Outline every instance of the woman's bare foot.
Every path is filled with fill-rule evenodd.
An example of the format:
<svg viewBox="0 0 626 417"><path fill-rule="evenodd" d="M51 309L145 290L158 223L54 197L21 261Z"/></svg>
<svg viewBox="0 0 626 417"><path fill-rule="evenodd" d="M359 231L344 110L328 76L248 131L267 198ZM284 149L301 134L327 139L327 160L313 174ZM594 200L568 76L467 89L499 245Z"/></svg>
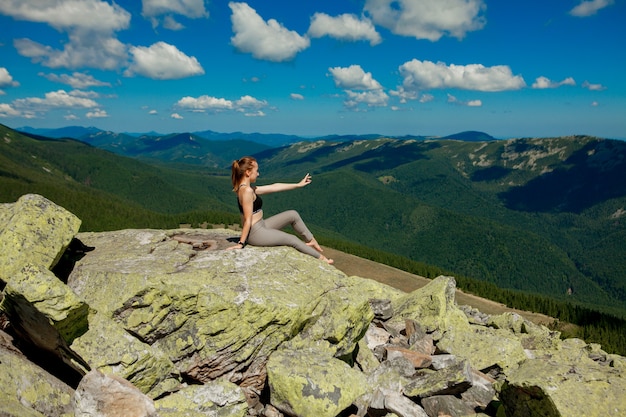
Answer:
<svg viewBox="0 0 626 417"><path fill-rule="evenodd" d="M331 265L335 262L334 261L333 259L326 258L323 254L322 256L321 254L319 259Z"/></svg>
<svg viewBox="0 0 626 417"><path fill-rule="evenodd" d="M306 242L306 246L307 245L314 248L316 250L321 253L323 250L319 244L314 237L308 242Z"/></svg>

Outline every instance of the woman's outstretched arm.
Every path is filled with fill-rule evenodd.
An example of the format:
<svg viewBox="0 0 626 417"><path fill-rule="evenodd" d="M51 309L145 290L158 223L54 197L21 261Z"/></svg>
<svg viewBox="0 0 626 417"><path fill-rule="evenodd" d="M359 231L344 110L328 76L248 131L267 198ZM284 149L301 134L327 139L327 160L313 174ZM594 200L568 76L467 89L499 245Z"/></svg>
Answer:
<svg viewBox="0 0 626 417"><path fill-rule="evenodd" d="M261 186L257 186L255 190L256 194L260 195L284 191L287 191L303 187L311 183L311 177L308 172L301 181L297 183L275 183L267 185Z"/></svg>

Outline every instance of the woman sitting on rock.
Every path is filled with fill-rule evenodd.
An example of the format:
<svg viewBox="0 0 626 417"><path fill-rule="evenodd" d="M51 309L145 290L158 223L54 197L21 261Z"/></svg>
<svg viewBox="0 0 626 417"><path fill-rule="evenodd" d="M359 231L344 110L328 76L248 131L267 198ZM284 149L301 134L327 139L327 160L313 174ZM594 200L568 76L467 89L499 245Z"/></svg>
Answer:
<svg viewBox="0 0 626 417"><path fill-rule="evenodd" d="M258 164L255 158L247 156L232 162L231 173L233 191L238 195L238 203L242 218L242 232L238 244L228 249L242 249L248 244L256 246L290 246L303 253L307 254L331 264L334 262L321 254L323 250L305 224L296 210L289 210L263 220L262 200L260 195L301 188L311 183L311 177L308 173L299 183L276 183L268 185L258 186L253 185L259 176ZM280 230L290 224L296 232L303 238L304 242L297 237Z"/></svg>

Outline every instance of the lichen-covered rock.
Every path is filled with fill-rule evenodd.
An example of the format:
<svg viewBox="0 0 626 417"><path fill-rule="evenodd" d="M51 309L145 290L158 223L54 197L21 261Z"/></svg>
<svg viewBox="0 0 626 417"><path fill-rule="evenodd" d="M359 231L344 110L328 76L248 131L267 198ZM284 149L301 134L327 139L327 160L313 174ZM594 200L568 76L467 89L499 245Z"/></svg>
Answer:
<svg viewBox="0 0 626 417"><path fill-rule="evenodd" d="M510 371L501 390L500 397L504 405L507 417L517 417L535 415L549 417L574 416L597 417L626 415L626 379L619 370L585 360L580 360L567 362L547 359L530 359L525 361L516 369Z"/></svg>
<svg viewBox="0 0 626 417"><path fill-rule="evenodd" d="M16 417L41 417L46 416L73 417L72 397L75 391L70 387L38 366L23 357L0 346L0 415Z"/></svg>
<svg viewBox="0 0 626 417"><path fill-rule="evenodd" d="M410 382L404 388L403 393L410 397L419 397L423 398L438 395L459 395L470 387L473 381L471 368L468 361L462 361L437 371L427 370L420 370L412 377Z"/></svg>
<svg viewBox="0 0 626 417"><path fill-rule="evenodd" d="M14 325L39 347L51 351L71 343L77 336L84 333L88 326L87 318L88 312L88 305L77 297L75 293L48 270L34 264L25 264L22 268L16 270L4 291L5 296L0 307L6 312Z"/></svg>
<svg viewBox="0 0 626 417"><path fill-rule="evenodd" d="M350 405L360 396L367 391L367 382L364 374L353 369L344 362L333 357L333 350L329 346L323 347L322 343L320 346L301 349L281 348L271 355L267 364L268 380L272 405L289 415L300 417L334 417Z"/></svg>
<svg viewBox="0 0 626 417"><path fill-rule="evenodd" d="M98 314L92 313L89 318L90 328L86 333L74 341L71 348L89 363L90 367L106 374L118 375L128 380L144 393L154 398L179 389L180 383L177 369L172 361L162 352L143 342L127 333L119 324Z"/></svg>
<svg viewBox="0 0 626 417"><path fill-rule="evenodd" d="M411 319L420 324L425 331L430 332L437 330L447 330L453 328L465 329L469 327L469 323L467 317L457 306L455 300L456 283L453 277L439 276L425 286L410 293L393 300L394 316L391 320L393 322L403 322L407 319Z"/></svg>
<svg viewBox="0 0 626 417"><path fill-rule="evenodd" d="M286 247L270 248L249 247L245 250L231 251L220 250L220 243L233 236L231 231L221 230L195 231L218 242L217 250L195 251L192 246L170 238L182 231L127 230L114 232L80 234L78 239L95 249L78 262L68 280L68 285L94 309L89 332L74 342L72 346L87 362L97 364L98 369L115 369L118 374L132 379L136 373L129 361L120 361L124 343L99 340L113 322L138 344L146 344L147 358L160 352L163 358L172 362L183 377L199 382L208 382L226 374L232 381L259 394L266 381L265 364L269 356L283 342L297 337L309 342L327 341L333 346L335 357L351 354L373 316L368 303L369 298L388 298L399 293L389 287L358 278L350 278L333 267ZM166 380L166 375L142 375L150 381ZM118 354L112 345L120 346Z"/></svg>
<svg viewBox="0 0 626 417"><path fill-rule="evenodd" d="M0 278L9 283L14 271L21 268L26 264L31 264L50 270L59 260L64 250L78 232L81 222L76 216L42 196L34 194L23 195L15 204L6 204L1 207L3 221L0 225Z"/></svg>
<svg viewBox="0 0 626 417"><path fill-rule="evenodd" d="M246 401L246 397L241 388L225 379L222 378L215 381L209 382L203 385L194 385L186 387L177 392L155 401L156 408L160 417L205 417L209 416L222 417L243 417L247 415L248 411L248 404Z"/></svg>
<svg viewBox="0 0 626 417"><path fill-rule="evenodd" d="M473 368L481 370L496 366L506 371L516 368L520 362L527 358L520 340L510 331L475 325L471 325L466 329L457 327L446 332L438 342L437 346L440 350L454 355L459 358L467 359Z"/></svg>
<svg viewBox="0 0 626 417"><path fill-rule="evenodd" d="M499 329L511 330L520 340L524 349L536 350L545 349L558 349L560 342L560 333L556 331L551 331L547 327L535 324L515 313L508 312L503 314L490 316L487 320L487 324L492 327Z"/></svg>

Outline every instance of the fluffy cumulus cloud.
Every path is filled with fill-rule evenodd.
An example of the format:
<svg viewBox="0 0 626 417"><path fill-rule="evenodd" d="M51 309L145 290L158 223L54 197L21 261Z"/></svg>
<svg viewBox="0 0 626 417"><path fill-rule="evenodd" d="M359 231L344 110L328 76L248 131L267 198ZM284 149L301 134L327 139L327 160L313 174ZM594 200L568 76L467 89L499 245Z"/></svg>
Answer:
<svg viewBox="0 0 626 417"><path fill-rule="evenodd" d="M231 19L234 35L231 39L232 45L240 51L251 54L258 59L276 62L288 61L294 58L296 54L310 46L310 41L308 37L300 35L296 32L288 29L274 19L266 21L252 8L247 3L230 2L229 6L232 11Z"/></svg>
<svg viewBox="0 0 626 417"><path fill-rule="evenodd" d="M328 68L334 80L336 87L344 89L373 90L382 88L381 84L375 80L370 72L366 72L358 65L352 65L348 67L338 67Z"/></svg>
<svg viewBox="0 0 626 417"><path fill-rule="evenodd" d="M15 87L19 86L19 82L15 81L12 76L6 68L2 67L0 67L0 95L4 94L3 93L3 88L11 87Z"/></svg>
<svg viewBox="0 0 626 417"><path fill-rule="evenodd" d="M290 95L290 99L299 101L304 100L304 96L302 94L296 93L291 93Z"/></svg>
<svg viewBox="0 0 626 417"><path fill-rule="evenodd" d="M20 117L22 116L21 112L16 109L11 105L6 103L0 103L0 118Z"/></svg>
<svg viewBox="0 0 626 417"><path fill-rule="evenodd" d="M65 109L84 108L89 109L98 107L98 103L92 99L85 96L84 92L77 91L67 92L64 90L55 91L46 93L43 98L37 97L33 97L14 100L13 105L17 108L26 108L43 111L51 109Z"/></svg>
<svg viewBox="0 0 626 417"><path fill-rule="evenodd" d="M382 85L374 79L371 73L365 71L358 65L352 65L348 67L337 67L329 68L330 75L333 77L336 87L344 89L347 97L344 103L345 107L351 110L359 110L362 105L369 107L382 107L387 105L389 97L384 91Z"/></svg>
<svg viewBox="0 0 626 417"><path fill-rule="evenodd" d="M242 113L248 116L263 116L264 114L262 110L268 106L267 101L257 99L249 95L243 96L237 100L232 100L205 95L197 97L186 96L180 99L176 104L177 108L185 109L190 111L199 112L217 113L227 111L233 111Z"/></svg>
<svg viewBox="0 0 626 417"><path fill-rule="evenodd" d="M372 46L382 42L381 36L376 30L371 20L366 18L362 19L352 14L343 14L339 16L333 17L323 13L315 13L311 19L311 23L308 31L308 35L313 38L320 38L324 36L328 36L345 41L354 41L365 40L369 41Z"/></svg>
<svg viewBox="0 0 626 417"><path fill-rule="evenodd" d="M552 89L557 88L563 86L575 86L576 84L575 80L571 76L559 82L553 81L546 77L542 76L538 77L532 85L532 88L537 89Z"/></svg>
<svg viewBox="0 0 626 417"><path fill-rule="evenodd" d="M16 19L47 24L61 32L66 32L70 38L62 50L44 45L27 38L15 39L13 44L21 55L31 58L33 61L52 68L78 68L83 66L104 69L116 69L125 61L127 54L125 46L114 37L115 32L128 28L132 15L115 3L97 0L5 0L0 3L0 12Z"/></svg>
<svg viewBox="0 0 626 417"><path fill-rule="evenodd" d="M141 75L149 78L162 80L171 79L175 79L204 74L204 70L195 57L189 57L172 45L162 42L158 42L149 47L132 47L130 51L132 57L132 61L130 65L124 73L125 76Z"/></svg>
<svg viewBox="0 0 626 417"><path fill-rule="evenodd" d="M109 83L100 81L96 79L91 75L84 73L79 72L75 72L71 74L39 74L51 81L65 84L69 85L74 88L79 89L83 89L92 87L109 86L110 88L111 84Z"/></svg>
<svg viewBox="0 0 626 417"><path fill-rule="evenodd" d="M362 104L368 107L383 107L387 106L389 96L381 89L377 90L361 91L356 91L346 90L347 98L344 102L344 105L351 110L358 110Z"/></svg>
<svg viewBox="0 0 626 417"><path fill-rule="evenodd" d="M59 90L46 93L44 97L30 97L14 100L11 104L5 103L0 104L0 117L4 118L9 117L18 117L30 119L35 118L50 111L62 109L65 110L88 109L89 113L94 115L101 114L107 114L103 110L99 110L97 102L93 98L97 94L76 90L68 92L64 90Z"/></svg>
<svg viewBox="0 0 626 417"><path fill-rule="evenodd" d="M165 28L172 30L179 30L185 27L175 19L172 15L180 15L192 19L209 17L209 13L206 9L204 0L143 0L142 5L142 15L150 19L154 27L162 23ZM159 20L162 16L164 21Z"/></svg>
<svg viewBox="0 0 626 417"><path fill-rule="evenodd" d="M520 89L525 87L525 81L521 76L512 74L511 69L507 66L498 66L486 67L480 64L460 65L447 65L441 62L421 61L414 59L401 65L399 71L403 78L403 89L421 91L435 89L454 88L477 91L494 92Z"/></svg>
<svg viewBox="0 0 626 417"><path fill-rule="evenodd" d="M90 119L99 118L105 118L109 117L109 116L105 110L99 109L95 109L95 110L87 112L86 115L86 117Z"/></svg>
<svg viewBox="0 0 626 417"><path fill-rule="evenodd" d="M372 19L374 23L388 29L394 34L435 41L439 40L442 36L447 35L461 39L469 32L482 29L487 21L482 14L486 8L483 0L366 0L364 10Z"/></svg>
<svg viewBox="0 0 626 417"><path fill-rule="evenodd" d="M587 1L582 1L569 12L570 15L578 17L587 17L596 14L600 10L614 4L614 0L591 0Z"/></svg>

